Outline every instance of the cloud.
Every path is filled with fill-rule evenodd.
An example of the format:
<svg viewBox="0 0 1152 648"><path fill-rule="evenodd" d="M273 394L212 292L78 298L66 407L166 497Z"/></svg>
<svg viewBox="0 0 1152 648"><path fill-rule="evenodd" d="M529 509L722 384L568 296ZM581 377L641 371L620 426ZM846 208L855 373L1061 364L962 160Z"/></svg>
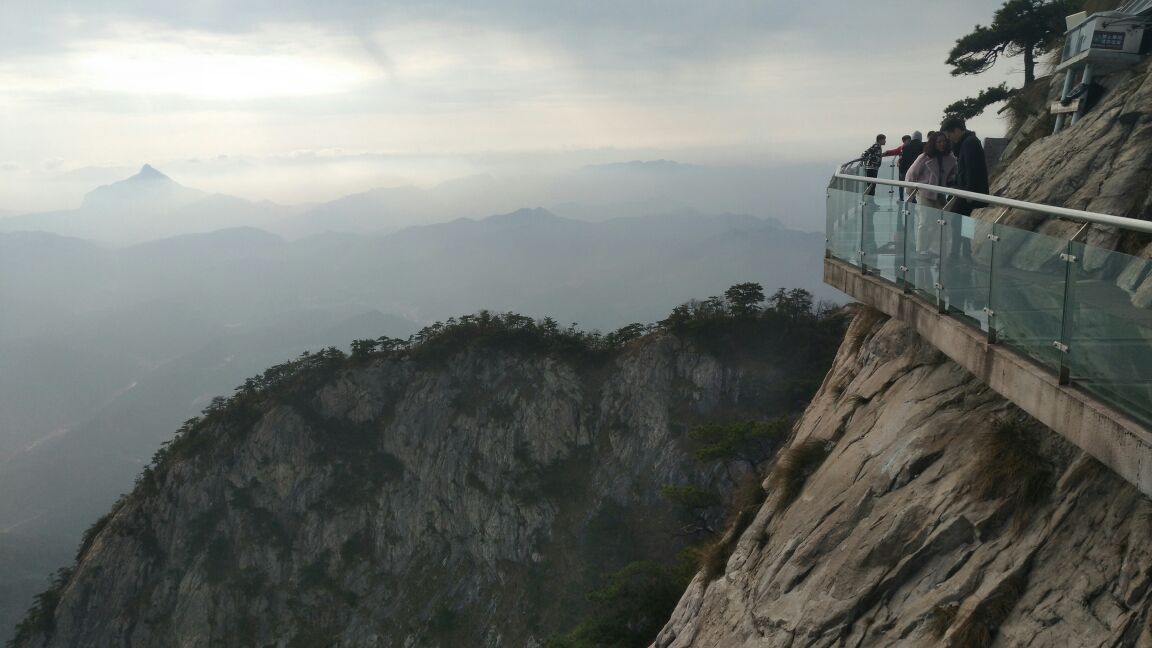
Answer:
<svg viewBox="0 0 1152 648"><path fill-rule="evenodd" d="M163 29L141 23L118 23L106 26L99 33L76 39L55 55L12 57L0 64L0 79L10 93L22 93L26 99L63 94L71 101L119 95L234 101L344 93L372 79L376 70L346 53L354 46L351 38L341 39L313 27L295 25L266 28L242 36Z"/></svg>
<svg viewBox="0 0 1152 648"><path fill-rule="evenodd" d="M1004 78L951 78L942 62L952 40L989 16L1001 0L855 2L634 0L629 2L536 0L365 2L356 1L254 0L243 3L45 0L0 3L0 135L6 159L29 168L48 158L66 159L69 166L138 166L145 161L197 158L205 162L224 152L237 160L316 159L299 151L343 151L374 155L466 157L488 154L531 157L533 151L611 149L652 151L653 157L678 157L722 150L759 159L813 160L857 152L867 134L930 129L944 105ZM461 172L466 162L423 167ZM276 185L252 191L275 198Z"/></svg>
<svg viewBox="0 0 1152 648"><path fill-rule="evenodd" d="M964 29L978 21L987 21L1001 0L952 0L930 3L919 0L891 0L882 4L854 2L813 2L809 0L714 0L706 3L695 0L583 0L575 3L568 0L418 0L380 2L376 0L251 0L241 3L191 2L168 3L149 0L105 0L96 4L74 0L42 0L36 3L2 3L0 11L0 48L26 49L35 44L52 48L105 22L135 21L156 24L171 29L240 35L274 23L306 24L358 34L412 24L437 23L465 25L481 30L503 30L535 34L596 61L622 54L630 55L620 63L700 59L718 51L764 47L766 41L783 34L802 34L829 52L877 47L890 38L933 40L941 26L960 25Z"/></svg>

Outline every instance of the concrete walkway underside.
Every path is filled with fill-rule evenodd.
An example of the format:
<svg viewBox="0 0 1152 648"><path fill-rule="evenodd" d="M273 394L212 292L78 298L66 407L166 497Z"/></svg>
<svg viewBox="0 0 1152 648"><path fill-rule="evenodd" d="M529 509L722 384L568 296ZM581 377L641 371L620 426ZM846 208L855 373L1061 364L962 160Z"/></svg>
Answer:
<svg viewBox="0 0 1152 648"><path fill-rule="evenodd" d="M1072 386L1060 386L1058 377L1010 348L988 343L985 333L937 311L936 306L917 296L905 293L896 285L874 276L862 274L858 268L834 258L824 258L824 282L906 324L950 358L1014 404L1103 463L1148 496L1152 496L1152 433L1137 421Z"/></svg>

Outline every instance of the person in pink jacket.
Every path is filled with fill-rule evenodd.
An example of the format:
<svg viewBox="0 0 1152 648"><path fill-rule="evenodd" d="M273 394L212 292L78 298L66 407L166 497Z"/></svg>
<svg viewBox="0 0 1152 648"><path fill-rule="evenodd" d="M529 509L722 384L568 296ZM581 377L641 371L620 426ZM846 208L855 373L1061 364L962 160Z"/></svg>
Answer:
<svg viewBox="0 0 1152 648"><path fill-rule="evenodd" d="M947 137L943 133L932 134L925 146L924 152L916 159L908 170L906 177L907 181L946 187L954 185L956 177L957 161L951 152ZM932 248L932 234L939 231L935 226L935 218L925 217L922 213L917 224L916 252L927 252ZM942 209L945 202L943 193L925 190L921 190L916 197L918 205L935 209Z"/></svg>

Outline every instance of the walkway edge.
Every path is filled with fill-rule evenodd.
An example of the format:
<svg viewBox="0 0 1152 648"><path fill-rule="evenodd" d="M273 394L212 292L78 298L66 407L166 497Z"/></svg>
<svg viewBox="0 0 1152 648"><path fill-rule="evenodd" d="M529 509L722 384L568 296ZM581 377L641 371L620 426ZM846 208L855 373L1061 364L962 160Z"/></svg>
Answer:
<svg viewBox="0 0 1152 648"><path fill-rule="evenodd" d="M837 259L826 257L824 261L824 282L906 324L951 359L1026 412L1107 466L1146 495L1152 497L1152 433L1137 421L1073 387L1060 386L1056 376L1010 348L988 343L984 333L948 316L939 314L934 305L914 295L906 294L898 287L877 277L860 273L858 268Z"/></svg>

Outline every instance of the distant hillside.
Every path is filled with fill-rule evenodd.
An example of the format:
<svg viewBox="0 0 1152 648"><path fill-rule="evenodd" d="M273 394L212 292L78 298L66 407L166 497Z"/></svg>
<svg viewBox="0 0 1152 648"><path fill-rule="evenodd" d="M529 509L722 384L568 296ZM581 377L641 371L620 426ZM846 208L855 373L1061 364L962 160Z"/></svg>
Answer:
<svg viewBox="0 0 1152 648"><path fill-rule="evenodd" d="M118 182L98 187L87 193L78 209L28 214L0 219L0 232L38 231L114 244L130 244L187 233L204 232L240 225L256 226L268 225L294 213L294 209L266 203L255 203L234 197L208 193L182 185L146 163L137 174Z"/></svg>
<svg viewBox="0 0 1152 648"><path fill-rule="evenodd" d="M747 213L763 218L774 218L790 227L808 231L821 229L823 187L830 164L781 164L769 167L714 166L655 160L589 166L565 172L509 177L480 174L453 179L431 187L387 186L356 193L314 205L287 206L201 191L183 185L148 164L132 177L92 189L76 209L20 215L0 214L0 232L42 231L118 245L141 243L155 239L235 227L259 227L293 240L330 232L382 235L415 225L447 222L459 218L479 218L536 204L562 216L593 222L684 211L704 213ZM80 179L108 175L77 171L70 174L72 184Z"/></svg>
<svg viewBox="0 0 1152 648"><path fill-rule="evenodd" d="M252 227L185 235L117 249L43 233L0 233L0 393L0 531L0 555L32 556L0 567L0 589L16 580L26 595L42 585L45 572L26 567L66 555L72 548L51 539L70 538L129 485L142 464L179 423L254 372L311 348L345 344L355 337L404 336L422 325L479 307L553 315L558 321L605 330L661 318L686 295L710 296L752 277L769 286L787 284L814 290L818 298L834 295L818 283L823 236L788 230L771 221L744 215L709 216L688 212L589 223L535 209L402 230L386 237L333 233L292 241ZM21 611L25 603L16 601L8 614Z"/></svg>
<svg viewBox="0 0 1152 648"><path fill-rule="evenodd" d="M675 566L678 550L710 537L706 529L684 532L686 519L720 524L725 494L748 468L743 457L700 453L690 431L705 423L729 423L796 414L819 383L841 333L842 321L776 300L763 313L718 299L675 314L646 336L643 326L603 336L560 327L554 321L482 312L426 328L409 342L359 343L351 357L330 349L269 369L208 406L202 417L188 422L138 478L136 488L84 534L75 567L62 571L21 626L15 646L123 645L446 646L532 646L600 616L589 594L614 579L641 574L632 586L651 584L673 592L650 602L617 597L632 615L608 627L624 635L661 620L688 574ZM668 485L715 498L694 513L666 494ZM789 429L785 420L776 437L762 437L757 456L767 460Z"/></svg>

